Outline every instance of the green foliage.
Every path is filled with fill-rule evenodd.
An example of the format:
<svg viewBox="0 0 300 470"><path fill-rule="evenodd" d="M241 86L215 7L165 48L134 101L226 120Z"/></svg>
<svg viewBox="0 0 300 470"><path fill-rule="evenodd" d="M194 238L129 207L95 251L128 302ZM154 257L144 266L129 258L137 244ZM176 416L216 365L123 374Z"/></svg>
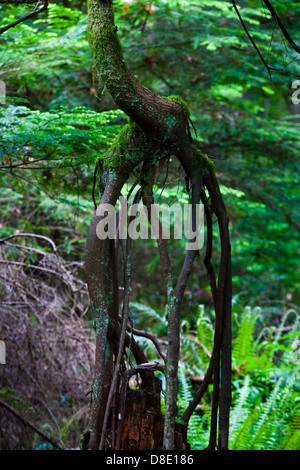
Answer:
<svg viewBox="0 0 300 470"><path fill-rule="evenodd" d="M74 222L76 226L76 232L85 237L93 205L92 201L93 171L100 152L104 152L108 149L120 127L124 115L118 111L98 113L82 106L71 109L63 107L45 112L30 109L24 106L9 106L0 108L0 169L2 176L1 198L4 203L16 208L11 212L2 205L1 217L0 236L11 235L17 228L52 236L54 231L50 227L60 227L68 232L61 233L65 239L61 254L69 254L72 250L72 240L69 236L68 230L74 231ZM85 243L83 237L81 242Z"/></svg>
<svg viewBox="0 0 300 470"><path fill-rule="evenodd" d="M43 112L25 107L9 105L0 109L0 126L1 130L0 145L0 170L2 174L1 198L3 203L0 213L1 220L0 229L0 236L4 237L12 234L19 230L50 236L56 243L62 256L71 257L78 256L82 261L84 253L85 238L93 208L92 197L93 180L90 178L100 151L105 152L110 146L123 118L119 111L113 111L98 113L82 106L72 109L64 107L54 110ZM13 207L12 211L6 208Z"/></svg>
<svg viewBox="0 0 300 470"><path fill-rule="evenodd" d="M293 74L299 73L299 62L270 17L258 1L247 1L239 10L268 63L288 73L273 73L273 84L245 34L230 1L216 1L178 2L174 0L159 0L152 4L138 0L129 3L121 0L115 3L118 36L124 48L124 56L130 68L145 85L172 99L179 99L186 112L190 114L195 130L194 136L203 143L202 153L225 158L221 161L213 160L224 187L243 192L243 196L237 199L234 193L227 192L225 199L230 217L233 252L234 292L242 295L245 301L251 296L255 305L261 298L283 299L290 295L294 304L298 301L299 281L297 231L299 192L297 179L299 146L299 119L296 107L291 105ZM85 106L96 111L115 108L111 98L104 88L101 98L96 99L92 81L92 62L86 35L87 20L85 5L72 0L67 7L51 2L48 12L7 31L0 39L0 59L1 79L7 84L8 100L13 99L15 106L26 101L31 111L39 109L46 112L67 105L69 109ZM89 132L79 133L77 128L61 141L59 147L62 154L86 154L89 149L98 149L96 128L90 145ZM299 5L291 2L277 2L276 7L290 33L296 41L299 33L296 26L300 15ZM29 6L14 6L1 5L1 26L28 12ZM61 175L62 189L68 193L87 184L66 184L72 173L76 171L77 158L71 167L56 166ZM48 143L45 139L40 148L46 154L54 149L48 132ZM109 147L101 144L98 152L88 152L92 160L104 154ZM45 116L36 117L43 125ZM21 157L22 147L15 155ZM51 189L58 188L54 180ZM85 116L89 125L92 117ZM92 177L86 166L85 173ZM41 185L40 176L35 184ZM25 132L23 144L27 142Z"/></svg>
<svg viewBox="0 0 300 470"><path fill-rule="evenodd" d="M246 308L241 314L241 321L238 326L233 345L233 400L230 421L230 450L254 450L299 449L299 413L300 365L297 359L297 351L300 335L298 317L292 323L291 319L295 312L289 311L282 315L278 328L264 327L260 323L264 321L262 308ZM205 448L208 443L208 428L210 413L209 406L211 397L209 389L205 399L201 403L191 421L188 437L192 448ZM192 366L186 367L182 366L179 373L179 417L193 396L194 388L188 378L193 374L199 373L196 360ZM207 330L209 319L201 308L199 314L199 324L197 330L197 339L205 340L200 329ZM182 350L184 364L191 364L190 355L196 356L196 351L192 348L188 349L185 344ZM208 363L208 358L202 355L205 366L201 366L205 372ZM285 335L285 328L288 319L289 333ZM259 325L264 338L255 329Z"/></svg>
<svg viewBox="0 0 300 470"><path fill-rule="evenodd" d="M205 421L204 417L200 418L199 414L193 414L190 420L188 430L188 441L191 446L193 450L201 449L201 442L203 438L203 434L205 437L205 429L203 425ZM183 368L179 368L179 390L178 411L179 415L184 411L188 404L193 398L193 390L190 382L187 377L186 373Z"/></svg>
<svg viewBox="0 0 300 470"><path fill-rule="evenodd" d="M165 335L167 330L167 309L162 315L148 305L137 302L130 302L130 315L135 323L137 325L141 327L139 324L139 318L146 318L150 319L153 326L156 331L160 334Z"/></svg>
<svg viewBox="0 0 300 470"><path fill-rule="evenodd" d="M277 449L280 450L300 450L300 412L298 409L294 414L292 420L287 427L287 432L281 443L279 445Z"/></svg>
<svg viewBox="0 0 300 470"><path fill-rule="evenodd" d="M257 311L250 308L246 307L243 312L241 316L241 323L238 330L235 340L234 344L233 355L238 366L242 364L253 355L254 349L254 341L255 323L257 320Z"/></svg>
<svg viewBox="0 0 300 470"><path fill-rule="evenodd" d="M52 173L57 174L57 178L61 177L73 167L82 170L94 164L99 151L107 149L119 128L118 122L122 115L119 111L114 111L98 113L82 106L71 109L62 107L45 112L30 109L23 106L9 106L0 108L1 145L0 149L1 167L2 171L9 169L11 173L19 167L41 170L40 166L34 164L38 162L44 162L44 170L57 170ZM57 185L57 180L54 180L53 188ZM64 189L70 191L70 187Z"/></svg>
<svg viewBox="0 0 300 470"><path fill-rule="evenodd" d="M34 103L36 108L41 109L50 108L68 105L72 108L79 105L90 106L95 98L92 87L91 71L92 63L86 37L87 16L80 8L68 8L51 2L48 11L31 20L12 28L0 37L0 67L2 75L1 79L8 83L7 87L9 95L27 97ZM27 14L32 7L21 5L17 7L1 5L1 27Z"/></svg>
<svg viewBox="0 0 300 470"><path fill-rule="evenodd" d="M239 391L236 407L233 408L232 417L233 423L230 435L231 450L275 450L285 444L281 443L283 440L289 442L292 436L292 424L300 410L294 411L293 387L296 385L296 378L293 374L286 384L282 385L283 380L278 380L267 400L253 408L250 398L251 391L250 384L250 378L246 375L243 387Z"/></svg>

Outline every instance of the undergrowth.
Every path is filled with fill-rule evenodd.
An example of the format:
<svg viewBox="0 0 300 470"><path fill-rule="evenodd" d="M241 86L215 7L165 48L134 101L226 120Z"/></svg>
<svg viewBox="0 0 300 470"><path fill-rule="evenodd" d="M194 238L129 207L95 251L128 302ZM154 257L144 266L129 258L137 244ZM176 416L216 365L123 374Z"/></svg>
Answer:
<svg viewBox="0 0 300 470"><path fill-rule="evenodd" d="M246 307L240 316L241 320L236 326L235 338L233 342L233 377L232 381L233 395L230 423L230 432L229 449L234 450L300 450L300 395L299 336L299 319L296 310L288 310L282 314L278 325L267 326L263 325L264 318L262 309ZM208 445L211 398L210 388L190 420L188 434L188 439L191 449L204 449ZM193 383L192 370L186 368L185 364L191 363L183 358L179 376L179 416L192 398L196 386ZM203 319L203 310L200 308L199 317Z"/></svg>

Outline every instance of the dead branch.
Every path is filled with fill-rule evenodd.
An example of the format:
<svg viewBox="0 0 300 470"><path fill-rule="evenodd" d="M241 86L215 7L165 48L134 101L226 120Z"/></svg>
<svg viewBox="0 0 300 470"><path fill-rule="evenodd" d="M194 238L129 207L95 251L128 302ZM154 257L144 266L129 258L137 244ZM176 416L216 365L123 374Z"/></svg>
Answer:
<svg viewBox="0 0 300 470"><path fill-rule="evenodd" d="M152 341L156 348L163 361L166 362L166 355L163 351L162 346L160 342L156 336L152 333L147 331L141 330L134 328L129 324L127 326L127 330L133 333L134 335L143 337L148 339Z"/></svg>
<svg viewBox="0 0 300 470"><path fill-rule="evenodd" d="M54 448L60 450L64 450L62 449L64 448L51 438L47 436L47 435L30 421L19 413L14 409L6 403L1 400L0 401L0 406L4 408L12 414L18 419L26 426L41 436L45 441L50 443L53 447Z"/></svg>

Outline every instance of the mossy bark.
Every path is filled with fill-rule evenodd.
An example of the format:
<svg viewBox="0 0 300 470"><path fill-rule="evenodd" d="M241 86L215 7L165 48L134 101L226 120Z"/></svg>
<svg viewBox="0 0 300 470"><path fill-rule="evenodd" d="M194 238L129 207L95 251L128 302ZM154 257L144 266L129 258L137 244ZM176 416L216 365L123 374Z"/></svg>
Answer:
<svg viewBox="0 0 300 470"><path fill-rule="evenodd" d="M214 391L211 430L210 448L216 448L217 415L219 414L219 448L224 449L228 448L228 423L230 402L231 314L231 273L228 219L216 177L213 163L193 145L189 128L189 109L180 97L165 98L144 87L132 74L126 64L114 21L113 0L88 0L89 15L88 38L94 62L93 71L96 90L100 94L104 84L119 107L128 115L130 122L123 129L107 154L100 159L104 189L98 207L105 203L115 205L123 186L138 164L142 164L140 197L148 198L148 204L152 197L153 169L158 161L174 156L178 158L191 184L194 206L201 200L206 206L206 219L209 224L212 210L218 218L222 252L217 284L208 252L206 259L209 269L216 313L215 343L211 363L204 382L206 386L214 376ZM104 417L110 415L108 398L114 372L114 358L119 354L120 322L118 318L118 284L114 262L115 252L113 246L109 256L104 241L97 238L96 229L101 218L96 211L88 235L86 253L86 272L88 287L95 316L96 340L95 375L87 448L98 449L102 433L102 442L110 438L112 442L127 442L122 433L122 426L108 429ZM172 265L165 240L159 239L158 245L166 286L168 302L168 347L164 370L166 379L166 397L163 436L163 445L168 451L176 448L175 420L177 412L178 366L180 347L180 311L182 298L197 251L187 252L177 284L173 286ZM195 398L182 418L185 426L202 395L203 389ZM135 355L138 367L143 368L139 364L141 355L136 345ZM208 190L212 205L208 208L204 187ZM125 368L120 386L126 393ZM212 229L208 233L208 247L212 246ZM114 406L118 407L118 401L114 400Z"/></svg>

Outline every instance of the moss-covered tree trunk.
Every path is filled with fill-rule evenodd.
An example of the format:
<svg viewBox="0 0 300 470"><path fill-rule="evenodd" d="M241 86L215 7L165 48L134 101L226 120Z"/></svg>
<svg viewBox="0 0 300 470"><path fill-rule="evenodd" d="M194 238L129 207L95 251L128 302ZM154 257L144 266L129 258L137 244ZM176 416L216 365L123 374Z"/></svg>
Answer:
<svg viewBox="0 0 300 470"><path fill-rule="evenodd" d="M205 209L207 232L206 255L204 261L209 275L216 314L215 342L211 362L203 383L182 417L182 422L187 426L191 415L212 380L214 385L209 449L228 449L229 412L231 396L231 273L228 219L212 163L197 147L191 137L189 129L189 109L179 97L164 98L146 88L132 75L125 62L115 23L112 0L88 0L89 14L88 38L93 58L93 72L96 91L101 94L104 84L115 102L130 118L130 123L123 128L111 149L99 165L98 175L101 180L102 194L88 234L86 254L86 272L89 291L95 316L96 340L95 374L93 387L90 424L85 436L86 449L121 448L128 440L128 422L133 419L129 410L143 413L142 406L128 402L133 394L128 394L128 378L134 373L140 373L142 378L142 389L144 394L152 394L155 383L154 370L158 368L165 373L166 381L165 415L163 429L158 426L155 432L153 421L135 417L135 421L148 423L149 432L142 429L136 432L150 436L149 448L164 448L170 451L176 447L175 419L177 411L177 401L178 385L177 376L180 346L180 333L179 328L181 303L197 250L186 252L177 284L173 285L174 276L166 242L161 236L158 240L158 246L168 299L168 343L166 355L161 352L165 365L148 364L143 352L131 337L128 315L130 286L131 243L126 244L126 267L125 292L121 310L119 301L118 246L117 241L98 239L96 228L102 217L101 208L105 203L115 206L122 188L139 164L142 172L139 179L140 189L137 196L148 207L153 199L152 190L155 179L155 168L158 162L173 156L179 160L191 187L194 208L201 200ZM221 256L219 272L216 277L211 263L212 243L212 212L217 216L221 241ZM124 352L129 343L136 362L136 367L130 370L124 366ZM140 401L145 404L151 402L151 398ZM161 413L156 409L157 416Z"/></svg>

